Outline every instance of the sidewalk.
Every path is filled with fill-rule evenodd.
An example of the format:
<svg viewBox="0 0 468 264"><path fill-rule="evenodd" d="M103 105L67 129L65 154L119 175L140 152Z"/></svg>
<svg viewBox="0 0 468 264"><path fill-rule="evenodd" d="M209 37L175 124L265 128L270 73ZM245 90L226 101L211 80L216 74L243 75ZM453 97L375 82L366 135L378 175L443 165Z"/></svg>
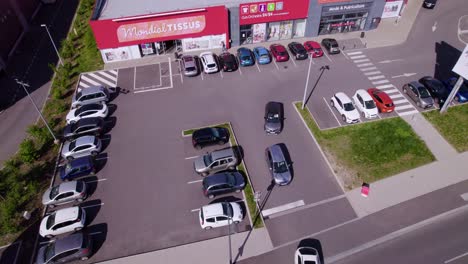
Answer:
<svg viewBox="0 0 468 264"><path fill-rule="evenodd" d="M108 261L100 262L102 264L126 264L130 263L135 264L162 263L213 263L220 264L224 263L229 264L229 245L228 236L203 241L164 250L155 251ZM271 251L273 247L266 228L255 229L251 232L245 232L231 235L232 247L232 258L233 262L251 257Z"/></svg>

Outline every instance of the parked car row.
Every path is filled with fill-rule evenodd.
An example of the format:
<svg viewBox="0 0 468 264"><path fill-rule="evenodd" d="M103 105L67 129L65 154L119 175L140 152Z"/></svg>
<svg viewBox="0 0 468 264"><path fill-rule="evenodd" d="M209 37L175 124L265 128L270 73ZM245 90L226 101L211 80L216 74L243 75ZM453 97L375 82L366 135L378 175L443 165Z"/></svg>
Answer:
<svg viewBox="0 0 468 264"><path fill-rule="evenodd" d="M73 233L65 237L57 239L39 248L36 259L36 263L63 263L76 260L87 260L92 253L93 241L87 233L80 231L87 226L86 210L78 205L89 197L89 186L85 181L76 178L95 175L97 166L94 158L102 149L101 135L106 132L106 123L104 119L109 113L107 103L110 99L110 92L106 87L96 86L77 90L73 97L72 108L66 118L67 124L63 131L63 138L64 142L62 147L61 156L66 160L65 164L59 167L58 173L62 182L46 190L42 197L42 204L51 208L61 205L73 203L71 207L58 209L47 215L42 219L39 230L40 236L50 239L59 235Z"/></svg>
<svg viewBox="0 0 468 264"><path fill-rule="evenodd" d="M181 67L185 76L196 76L201 72L208 73L215 73L221 70L226 72L235 71L240 67L252 66L256 63L261 64L269 64L273 59L277 62L284 62L289 60L290 54L297 60L304 60L310 57L315 58L323 56L322 45L329 54L336 54L340 53L338 42L334 39L327 38L322 40L321 45L317 42L313 41L307 41L302 44L298 42L292 42L287 45L288 50L282 44L271 44L269 49L260 46L251 49L244 47L237 49L236 55L230 53L226 51L218 55L211 52L203 52L198 57L190 55L185 55L181 57ZM200 59L200 65L198 62Z"/></svg>

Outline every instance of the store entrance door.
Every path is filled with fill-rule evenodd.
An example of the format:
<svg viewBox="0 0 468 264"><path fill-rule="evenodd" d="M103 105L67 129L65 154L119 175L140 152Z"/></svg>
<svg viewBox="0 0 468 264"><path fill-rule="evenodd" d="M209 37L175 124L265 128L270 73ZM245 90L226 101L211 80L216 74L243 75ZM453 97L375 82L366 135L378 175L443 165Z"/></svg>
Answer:
<svg viewBox="0 0 468 264"><path fill-rule="evenodd" d="M179 52L182 51L182 45L181 40L169 40L171 41L166 41L158 42L156 45L157 51L159 55L164 54L171 54L177 51Z"/></svg>

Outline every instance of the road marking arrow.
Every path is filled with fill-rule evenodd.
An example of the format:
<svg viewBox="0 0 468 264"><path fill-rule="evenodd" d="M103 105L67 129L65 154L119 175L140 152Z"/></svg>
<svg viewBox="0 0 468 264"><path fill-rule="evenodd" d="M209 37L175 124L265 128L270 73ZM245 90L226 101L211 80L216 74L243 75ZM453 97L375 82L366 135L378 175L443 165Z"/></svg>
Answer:
<svg viewBox="0 0 468 264"><path fill-rule="evenodd" d="M408 77L418 74L416 73L403 73L405 74L394 76L392 76L392 78L407 77Z"/></svg>
<svg viewBox="0 0 468 264"><path fill-rule="evenodd" d="M437 21L435 21L434 25L432 27L432 32L436 32L435 31L437 28Z"/></svg>
<svg viewBox="0 0 468 264"><path fill-rule="evenodd" d="M399 61L403 61L403 59L395 59L391 60L384 60L377 63L385 64L383 63L389 63Z"/></svg>

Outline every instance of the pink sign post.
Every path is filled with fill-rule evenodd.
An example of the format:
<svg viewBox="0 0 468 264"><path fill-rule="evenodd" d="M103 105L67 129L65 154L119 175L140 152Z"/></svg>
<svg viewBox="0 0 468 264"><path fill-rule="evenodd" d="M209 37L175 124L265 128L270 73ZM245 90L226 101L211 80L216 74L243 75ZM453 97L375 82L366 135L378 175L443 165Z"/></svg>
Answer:
<svg viewBox="0 0 468 264"><path fill-rule="evenodd" d="M365 197L368 197L370 190L370 185L367 183L363 183L361 187L361 195Z"/></svg>

